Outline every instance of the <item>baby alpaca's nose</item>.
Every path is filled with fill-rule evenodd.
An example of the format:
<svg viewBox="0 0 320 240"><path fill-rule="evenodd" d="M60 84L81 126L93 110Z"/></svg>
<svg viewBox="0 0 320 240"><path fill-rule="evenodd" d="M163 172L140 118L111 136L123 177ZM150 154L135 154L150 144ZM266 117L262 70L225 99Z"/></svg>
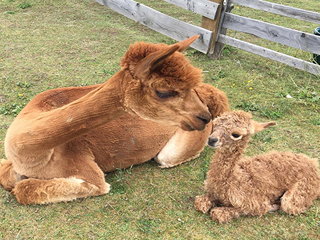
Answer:
<svg viewBox="0 0 320 240"><path fill-rule="evenodd" d="M208 142L207 144L211 147L216 147L216 145L219 140L219 138L215 137L209 137Z"/></svg>

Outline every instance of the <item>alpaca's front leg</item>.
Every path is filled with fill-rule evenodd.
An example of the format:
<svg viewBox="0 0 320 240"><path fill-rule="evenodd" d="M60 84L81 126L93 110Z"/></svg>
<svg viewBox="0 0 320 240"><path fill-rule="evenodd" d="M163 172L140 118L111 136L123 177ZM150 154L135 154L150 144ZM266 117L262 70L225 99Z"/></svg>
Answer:
<svg viewBox="0 0 320 240"><path fill-rule="evenodd" d="M200 196L196 196L195 201L195 207L197 211L201 211L203 213L207 213L213 206L214 208L214 202L211 201L208 195L202 195Z"/></svg>
<svg viewBox="0 0 320 240"><path fill-rule="evenodd" d="M15 187L12 191L16 198L18 202L25 205L30 204L44 204L57 202L64 201L71 201L77 198L83 198L85 197L102 195L108 193L110 189L110 185L106 183L100 188L93 184L87 182L81 179L76 178L56 178L48 180L32 179L32 178L23 180L17 183Z"/></svg>
<svg viewBox="0 0 320 240"><path fill-rule="evenodd" d="M73 156L68 156L66 151L63 151L65 146L61 146L61 149L56 149L55 154L56 158L52 158L53 166L49 164L40 170L44 173L48 173L47 177L51 179L28 178L17 182L12 192L20 204L43 204L64 201L71 201L77 198L83 198L85 197L102 195L108 193L110 189L110 185L106 183L104 174L92 157L88 152L76 148L72 148L73 152ZM53 172L54 176L50 175L48 175ZM79 151L76 153L73 151Z"/></svg>
<svg viewBox="0 0 320 240"><path fill-rule="evenodd" d="M210 213L211 219L220 223L227 223L234 219L239 217L241 214L241 210L237 208L229 207L216 207L218 208L213 208Z"/></svg>

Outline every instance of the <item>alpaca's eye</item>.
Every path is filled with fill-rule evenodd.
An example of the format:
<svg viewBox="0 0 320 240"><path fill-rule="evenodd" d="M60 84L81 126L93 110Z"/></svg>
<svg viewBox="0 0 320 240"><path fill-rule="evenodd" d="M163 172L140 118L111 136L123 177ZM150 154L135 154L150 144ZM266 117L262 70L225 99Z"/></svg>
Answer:
<svg viewBox="0 0 320 240"><path fill-rule="evenodd" d="M237 138L241 137L241 135L236 133L233 133L231 134L233 138L237 139Z"/></svg>
<svg viewBox="0 0 320 240"><path fill-rule="evenodd" d="M164 99L175 96L177 93L178 92L172 91L167 92L157 91L156 89L156 93L158 97Z"/></svg>

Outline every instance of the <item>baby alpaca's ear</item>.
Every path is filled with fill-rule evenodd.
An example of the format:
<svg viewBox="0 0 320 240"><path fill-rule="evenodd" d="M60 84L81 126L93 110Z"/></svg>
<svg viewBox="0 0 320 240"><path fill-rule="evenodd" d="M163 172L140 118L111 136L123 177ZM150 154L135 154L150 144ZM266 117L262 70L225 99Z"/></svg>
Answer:
<svg viewBox="0 0 320 240"><path fill-rule="evenodd" d="M261 131L264 130L269 127L272 126L276 125L276 123L274 122L261 123L256 121L252 120L252 124L253 128L251 132L251 134L253 134Z"/></svg>

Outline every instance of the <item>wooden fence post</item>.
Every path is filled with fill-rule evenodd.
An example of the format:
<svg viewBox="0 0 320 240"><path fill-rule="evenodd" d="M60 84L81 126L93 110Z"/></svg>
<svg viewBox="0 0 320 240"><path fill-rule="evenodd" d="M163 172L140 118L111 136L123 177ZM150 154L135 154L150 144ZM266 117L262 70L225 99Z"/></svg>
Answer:
<svg viewBox="0 0 320 240"><path fill-rule="evenodd" d="M219 9L217 13L217 18L214 20L209 19L204 17L202 19L202 23L201 27L205 28L209 30L213 31L213 34L210 46L207 55L212 59L216 59L220 58L224 45L223 43L217 42L217 38L218 38L220 34L226 35L227 30L226 28L222 28L222 22L224 17L224 13L226 12L230 12L233 8L233 4L229 4L230 1L226 0L209 0L219 3L220 5Z"/></svg>
<svg viewBox="0 0 320 240"><path fill-rule="evenodd" d="M212 38L211 41L208 52L208 55L210 58L214 51L217 35L218 32L220 19L223 2L225 0L209 0L211 1L220 4L215 20L210 19L203 16L202 18L202 22L201 27L209 30L213 32Z"/></svg>

